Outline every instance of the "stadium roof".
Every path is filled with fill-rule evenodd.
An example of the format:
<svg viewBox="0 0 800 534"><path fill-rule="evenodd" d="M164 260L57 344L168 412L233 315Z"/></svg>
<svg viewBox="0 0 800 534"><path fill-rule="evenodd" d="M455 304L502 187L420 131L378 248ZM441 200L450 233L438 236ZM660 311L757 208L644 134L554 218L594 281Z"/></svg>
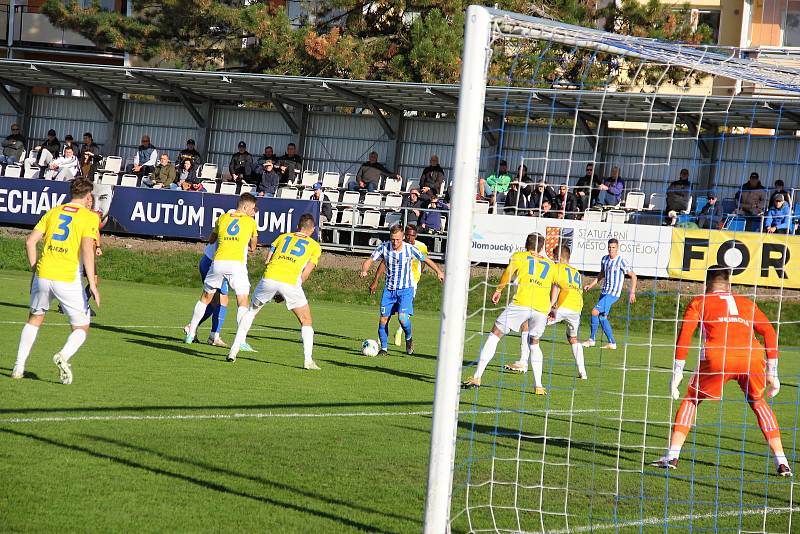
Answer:
<svg viewBox="0 0 800 534"><path fill-rule="evenodd" d="M390 113L409 111L456 114L459 89L458 85L405 83L254 74L108 66L27 60L0 60L0 84L21 88L38 87L85 90L96 102L104 95L127 93L179 99L185 105L206 101L264 101L296 107L300 105L365 107ZM501 115L524 117L574 116L576 108L580 108L580 119L594 122L598 120L689 124L718 125L793 130L800 130L800 100L768 96L748 96L726 97L680 94L657 94L580 91L567 88L536 89L495 87L487 89L486 115L496 117Z"/></svg>

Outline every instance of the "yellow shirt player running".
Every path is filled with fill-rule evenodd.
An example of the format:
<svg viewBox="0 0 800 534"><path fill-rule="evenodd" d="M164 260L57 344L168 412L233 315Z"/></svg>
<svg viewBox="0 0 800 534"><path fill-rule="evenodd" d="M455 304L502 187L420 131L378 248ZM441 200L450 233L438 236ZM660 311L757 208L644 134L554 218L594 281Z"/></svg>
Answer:
<svg viewBox="0 0 800 534"><path fill-rule="evenodd" d="M195 338L197 328L216 292L223 286L223 282L227 279L229 287L236 293L238 306L237 311L237 322L241 320L249 305L248 301L250 286L246 265L248 252L254 252L257 245L258 231L255 219L257 200L251 193L244 193L239 198L236 210L220 216L209 239L209 244L218 243L211 266L205 278L203 292L195 305L189 325L185 329L185 343L192 343Z"/></svg>
<svg viewBox="0 0 800 534"><path fill-rule="evenodd" d="M405 227L404 234L404 241L414 246L422 252L425 257L429 257L429 251L427 245L423 242L417 240L417 226L410 224ZM413 285L413 292L415 297L419 281L424 269L424 263L414 258L411 265ZM378 282L385 272L385 265L382 259L379 264L372 282L369 287L370 294L374 294L377 288ZM401 347L404 337L404 332L401 325L397 327L394 338L394 344Z"/></svg>
<svg viewBox="0 0 800 534"><path fill-rule="evenodd" d="M100 300L95 273L95 249L99 236L99 217L88 208L92 202L93 184L87 180L77 179L70 184L71 199L69 203L51 209L43 216L26 240L27 257L34 275L31 285L30 313L21 335L16 362L11 377L17 379L23 378L25 365L47 311L53 298L57 299L72 325L72 332L63 347L53 358L63 384L71 384L73 376L69 361L86 339L90 322L89 307L81 281L82 269L89 279L89 289L99 306ZM43 240L42 256L38 255L37 244Z"/></svg>
<svg viewBox="0 0 800 534"><path fill-rule="evenodd" d="M556 279L557 270L555 264L543 254L545 239L541 234L533 233L528 235L525 246L526 251L514 253L492 297L492 303L497 304L500 300L504 288L515 276L518 286L516 293L512 301L497 319L481 351L477 368L475 374L462 385L466 388L479 387L482 374L493 357L501 337L511 331L519 331L522 324L527 323L528 329L527 336L523 333L521 343L521 361L526 361L529 354L534 374L535 392L538 396L547 394L541 383L543 356L539 343L547 322L547 313L551 306L551 289Z"/></svg>
<svg viewBox="0 0 800 534"><path fill-rule="evenodd" d="M318 242L312 238L316 225L314 217L310 214L305 214L300 217L297 232L282 234L273 242L267 255L265 271L254 292L250 307L239 322L236 337L229 352L228 361L235 361L241 345L244 341L255 317L266 303L279 298L285 301L287 308L295 314L301 325L301 333L304 355L304 368L308 370L320 370L313 360L313 329L310 308L302 287L319 261L321 254L321 248Z"/></svg>

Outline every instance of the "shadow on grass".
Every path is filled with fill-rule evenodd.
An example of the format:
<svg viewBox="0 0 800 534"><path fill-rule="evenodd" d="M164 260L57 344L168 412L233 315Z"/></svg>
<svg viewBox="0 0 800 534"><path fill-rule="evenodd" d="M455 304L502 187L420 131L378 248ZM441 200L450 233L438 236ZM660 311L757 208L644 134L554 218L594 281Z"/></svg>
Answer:
<svg viewBox="0 0 800 534"><path fill-rule="evenodd" d="M380 515L387 517L421 524L420 519L391 513L357 504L343 500L316 494L283 483L270 480L258 476L240 472L188 458L170 455L153 449L101 436L83 434L82 437L99 442L150 454L158 458L195 467L218 474L239 478L272 487L305 497L321 501L328 504L343 506L363 512Z"/></svg>
<svg viewBox="0 0 800 534"><path fill-rule="evenodd" d="M344 526L370 532L386 532L373 525L362 523L322 510L316 510L289 502L274 499L234 489L222 484L158 467L149 466L138 462L78 445L65 443L33 434L0 428L0 432L17 437L26 438L63 449L81 453L126 467L172 478L209 490L239 497L281 508L312 515L338 523Z"/></svg>
<svg viewBox="0 0 800 534"><path fill-rule="evenodd" d="M187 345L179 341L173 341L170 343L161 343L153 341L149 341L140 339L126 338L125 341L140 346L148 347L160 350L167 350L195 357L212 360L213 361L225 363L225 357L223 354L220 358L216 358L209 355L205 354L192 349L191 345Z"/></svg>
<svg viewBox="0 0 800 534"><path fill-rule="evenodd" d="M24 379L34 380L38 381L47 382L51 382L55 383L55 381L42 379L35 373L28 371L24 371ZM0 375L5 376L10 378L13 370L13 368L4 367L0 367Z"/></svg>
<svg viewBox="0 0 800 534"><path fill-rule="evenodd" d="M348 363L332 360L321 360L331 365L348 368L385 374L397 377L410 379L432 384L436 379L432 376L389 368Z"/></svg>

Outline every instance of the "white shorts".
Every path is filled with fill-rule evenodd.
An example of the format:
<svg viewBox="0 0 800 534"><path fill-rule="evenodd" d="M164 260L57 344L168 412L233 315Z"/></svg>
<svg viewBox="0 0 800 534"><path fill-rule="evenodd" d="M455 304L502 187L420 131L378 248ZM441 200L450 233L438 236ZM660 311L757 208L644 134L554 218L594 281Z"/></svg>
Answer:
<svg viewBox="0 0 800 534"><path fill-rule="evenodd" d="M308 304L302 286L295 284L290 284L270 279L262 278L257 285L252 297L252 303L254 307L260 307L272 300L276 294L280 294L285 300L285 303L288 310L292 310Z"/></svg>
<svg viewBox="0 0 800 534"><path fill-rule="evenodd" d="M547 324L555 324L564 321L566 324L567 333L569 337L577 337L580 321L581 314L577 311L559 308L556 313L555 321Z"/></svg>
<svg viewBox="0 0 800 534"><path fill-rule="evenodd" d="M519 331L522 324L527 321L528 325L528 331L531 338L538 339L543 335L547 322L547 316L546 314L530 308L511 304L507 307L496 320L495 325L504 335L511 331Z"/></svg>
<svg viewBox="0 0 800 534"><path fill-rule="evenodd" d="M230 287L236 295L248 295L250 290L250 284L246 267L244 263L232 260L214 260L204 280L204 289L208 294L218 290L222 287L223 282L226 278Z"/></svg>
<svg viewBox="0 0 800 534"><path fill-rule="evenodd" d="M34 276L31 287L30 312L34 315L41 315L48 311L53 298L57 299L61 305L62 309L72 326L86 326L90 324L89 305L80 279L72 282L57 281Z"/></svg>

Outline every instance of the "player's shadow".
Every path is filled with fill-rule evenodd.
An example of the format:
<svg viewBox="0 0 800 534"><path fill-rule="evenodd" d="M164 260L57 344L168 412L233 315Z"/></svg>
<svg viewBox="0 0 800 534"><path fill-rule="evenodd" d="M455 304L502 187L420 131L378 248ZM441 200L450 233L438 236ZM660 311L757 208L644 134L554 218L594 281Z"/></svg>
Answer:
<svg viewBox="0 0 800 534"><path fill-rule="evenodd" d="M283 342L295 342L299 344L302 343L298 332L294 331L293 334L297 332L297 338L293 339L286 337L279 337L264 335L253 334L252 332L248 333L248 340L269 340ZM320 343L315 338L314 347L319 347L328 348L337 351L345 351L348 349L340 345L336 345L325 343Z"/></svg>
<svg viewBox="0 0 800 534"><path fill-rule="evenodd" d="M300 329L296 327L284 327L261 325L254 325L252 329L276 330L284 332L293 332L300 340ZM315 329L314 332L315 337L318 336L322 336L345 340L351 340L358 341L358 338L324 331Z"/></svg>
<svg viewBox="0 0 800 534"><path fill-rule="evenodd" d="M432 376L390 368L349 363L333 360L321 360L331 365L385 374L397 377L420 381L426 383L434 383L436 379Z"/></svg>
<svg viewBox="0 0 800 534"><path fill-rule="evenodd" d="M240 472L188 458L176 456L145 447L101 436L83 434L82 437L94 441L149 454L163 460L184 464L217 474L239 478L292 493L303 497L318 500L330 505L343 506L367 513L380 515L395 519L417 523L422 523L419 519L372 508L348 501L320 495L279 482L254 475Z"/></svg>
<svg viewBox="0 0 800 534"><path fill-rule="evenodd" d="M54 382L56 381L47 380L40 378L37 374L30 371L24 371L24 379L29 380L33 380L45 382ZM12 368L2 367L0 370L0 375L8 377L11 377L13 370Z"/></svg>
<svg viewBox="0 0 800 534"><path fill-rule="evenodd" d="M171 343L161 343L154 341L143 340L141 339L125 338L125 341L140 346L148 347L160 350L167 350L195 357L202 358L224 363L225 358L224 355L219 358L193 350L190 346L173 339Z"/></svg>
<svg viewBox="0 0 800 534"><path fill-rule="evenodd" d="M92 323L90 328L120 334L132 335L149 339L158 339L166 341L182 342L182 337L159 334L149 330L140 330L96 323ZM176 327L176 331L180 330L183 335L183 331Z"/></svg>
<svg viewBox="0 0 800 534"><path fill-rule="evenodd" d="M0 307L4 307L2 306L9 307L18 308L28 310L30 309L28 305L3 301L0 301Z"/></svg>
<svg viewBox="0 0 800 534"><path fill-rule="evenodd" d="M85 454L91 457L148 473L168 477L209 490L246 499L264 504L305 514L309 514L338 523L351 529L356 529L369 532L387 532L375 526L356 521L321 509L316 510L306 505L301 505L239 490L220 483L181 473L161 467L150 466L140 462L79 445L61 442L54 439L6 428L0 428L0 432L13 436L30 439L48 445L62 449Z"/></svg>

